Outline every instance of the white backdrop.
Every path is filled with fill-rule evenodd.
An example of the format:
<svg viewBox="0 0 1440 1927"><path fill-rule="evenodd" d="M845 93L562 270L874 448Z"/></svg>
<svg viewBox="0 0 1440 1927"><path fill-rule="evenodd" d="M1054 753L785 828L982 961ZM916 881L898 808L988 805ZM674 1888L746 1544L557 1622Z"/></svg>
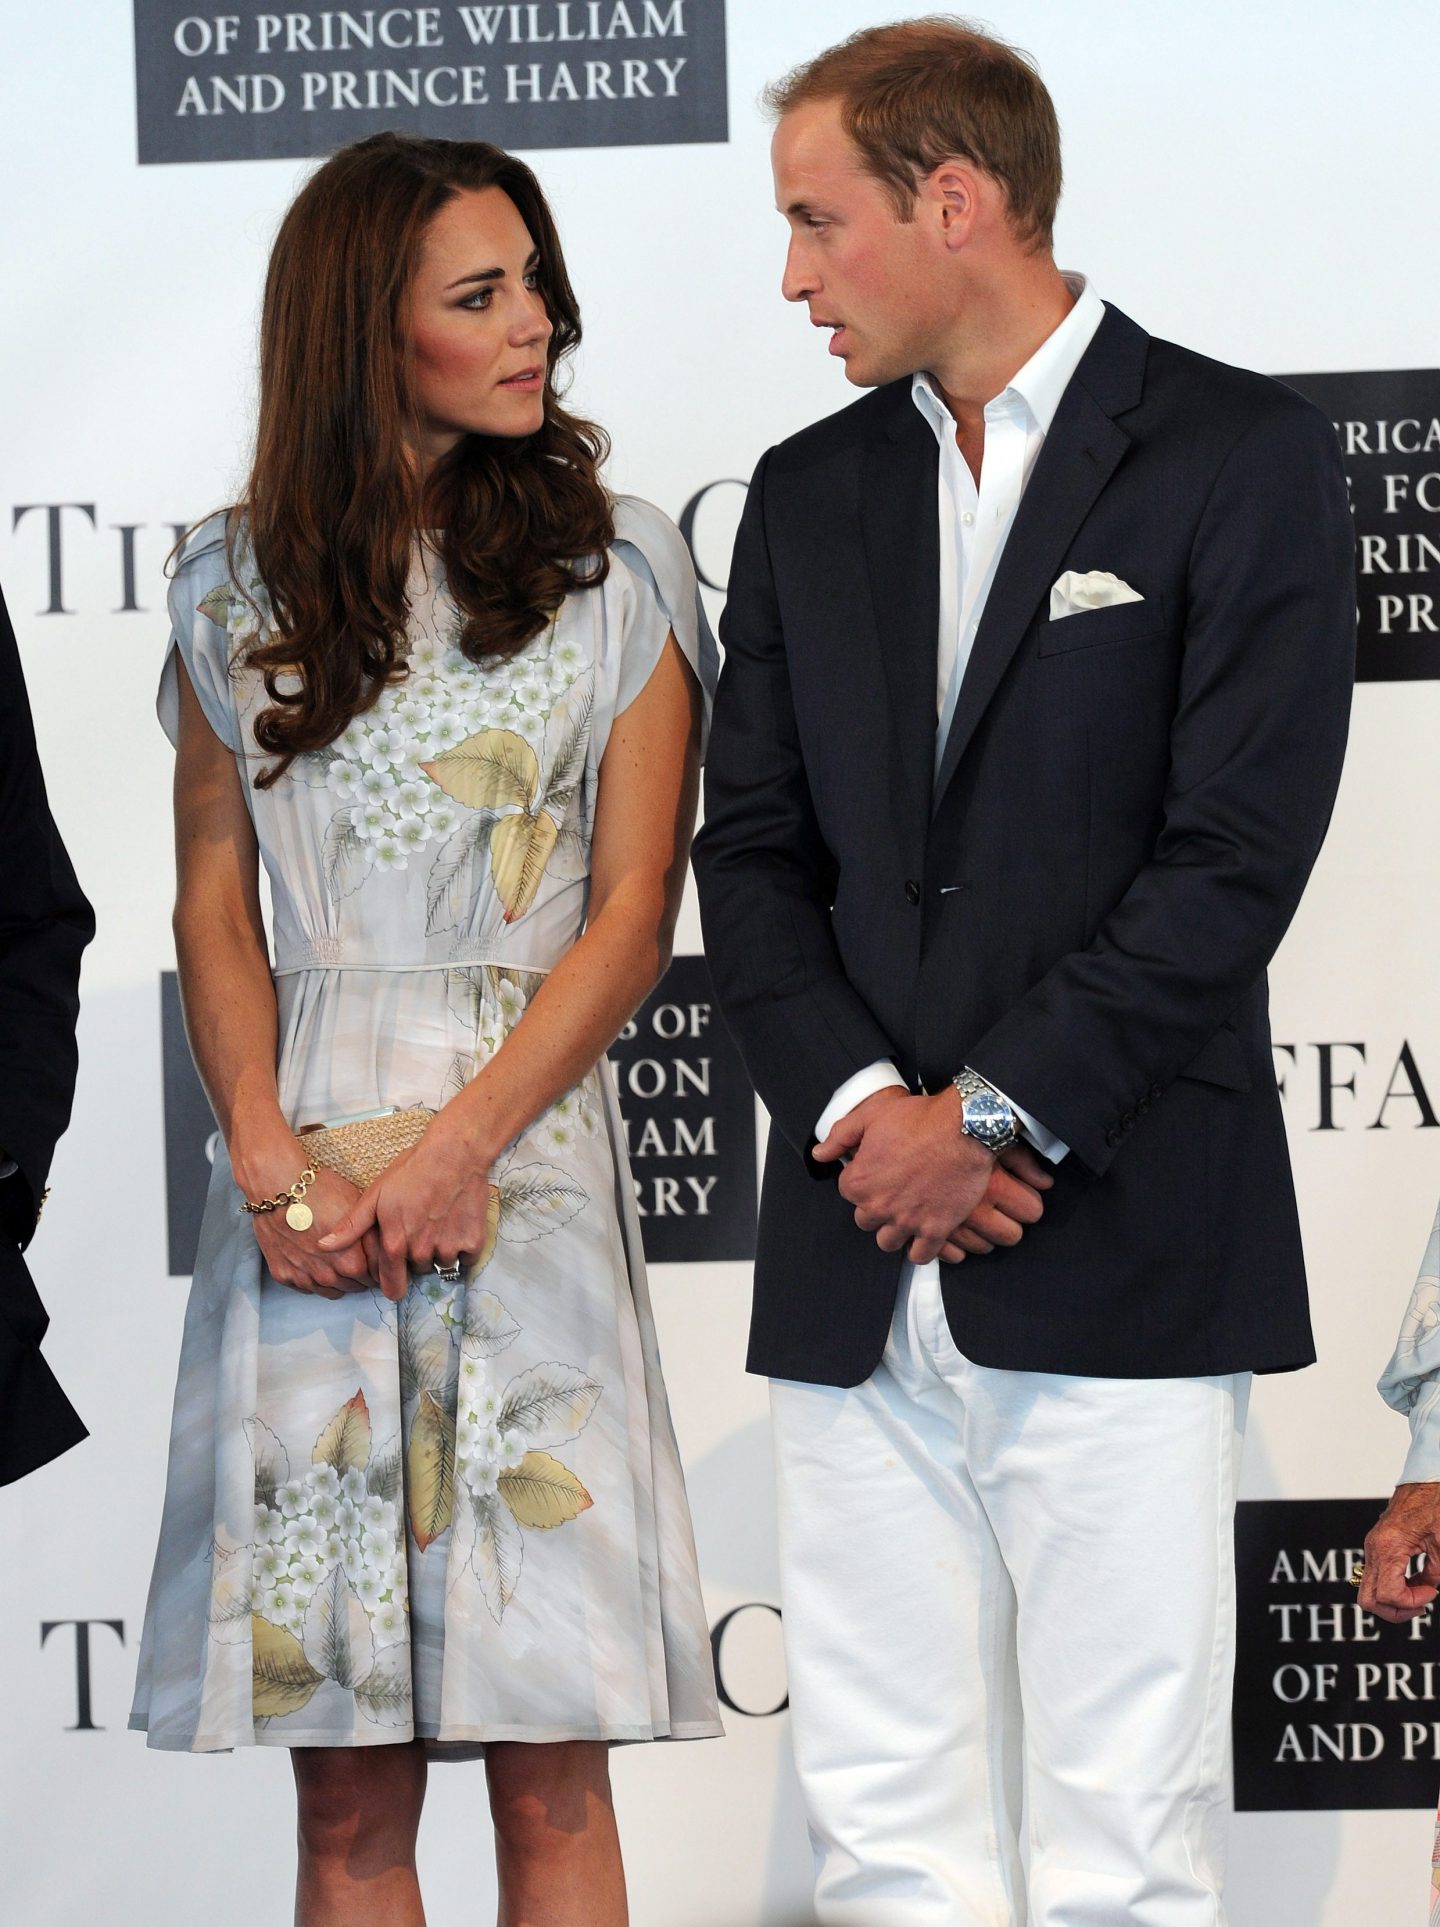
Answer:
<svg viewBox="0 0 1440 1927"><path fill-rule="evenodd" d="M157 973L170 962L169 753L152 718L153 687L165 637L160 565L177 523L230 499L245 465L258 291L271 233L305 167L293 162L136 166L131 9L123 0L0 0L0 264L0 569L25 656L55 811L100 921L86 969L80 1092L34 1263L55 1320L48 1353L95 1438L0 1499L0 1918L68 1927L87 1920L238 1927L288 1918L293 1836L287 1771L272 1752L202 1760L150 1754L124 1727L159 1501L185 1281L167 1279ZM1063 118L1068 179L1057 250L1146 327L1220 357L1274 372L1421 368L1436 361L1440 168L1432 105L1440 32L1432 0L1395 0L1362 13L1340 0L1012 0L992 25L1036 54ZM1373 1396L1440 1189L1440 1131L1413 1129L1415 1107L1368 1131L1402 1039L1439 1084L1440 680L1361 686L1340 810L1316 880L1273 977L1277 1037L1302 1045L1288 1106L1315 1285L1320 1367L1258 1387L1244 1489L1248 1497L1359 1497L1388 1490L1402 1459L1403 1427ZM777 294L785 234L770 204L766 130L753 104L764 81L880 12L856 0L730 0L730 143L535 154L555 204L587 326L576 399L614 432L613 480L676 513L707 481L747 475L765 445L852 398L820 341ZM614 1763L638 1927L804 1927L808 1858L783 1719L731 1717L725 1743L625 1751ZM739 1264L657 1267L654 1291L711 1613L777 1597L763 1387L741 1371L749 1273ZM1232 1920L1244 1927L1418 1920L1425 1910L1428 1816L1404 1812L1245 1814L1235 1824ZM493 1875L481 1776L460 1767L436 1773L421 1847L432 1921L445 1927L492 1917ZM1369 1041L1347 1129L1314 1133L1315 1039ZM728 1646L732 1691L758 1708L784 1693L774 1616L750 1613ZM39 1648L40 1621L122 1618L128 1643L93 1633L95 1733L66 1733L75 1716L71 1635ZM65 615L49 615L43 515L11 521L16 506L94 502L99 527L65 516ZM700 519L702 561L722 576L739 490L719 491ZM135 549L142 613L124 613L116 525L140 525ZM690 905L679 948L700 947Z"/></svg>

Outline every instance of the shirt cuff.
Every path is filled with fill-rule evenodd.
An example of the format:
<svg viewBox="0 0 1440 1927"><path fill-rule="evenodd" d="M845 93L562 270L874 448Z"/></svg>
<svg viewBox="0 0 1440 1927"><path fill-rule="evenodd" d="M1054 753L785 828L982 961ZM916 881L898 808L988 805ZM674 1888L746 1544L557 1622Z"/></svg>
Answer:
<svg viewBox="0 0 1440 1927"><path fill-rule="evenodd" d="M1023 1134L1030 1145L1043 1157L1056 1165L1069 1154L1069 1146L1049 1131L1005 1093L992 1086L1010 1107L1022 1124Z"/></svg>
<svg viewBox="0 0 1440 1927"><path fill-rule="evenodd" d="M896 1067L888 1060L879 1060L851 1076L836 1090L815 1127L816 1141L822 1141L840 1120L866 1098L882 1089L894 1087L909 1089ZM1025 1138L1041 1156L1056 1164L1069 1154L1069 1147L997 1087L993 1087L1014 1112L1022 1125Z"/></svg>
<svg viewBox="0 0 1440 1927"><path fill-rule="evenodd" d="M1409 1450L1397 1484L1440 1482L1440 1386L1432 1379L1411 1410L1409 1416L1411 1439Z"/></svg>
<svg viewBox="0 0 1440 1927"><path fill-rule="evenodd" d="M851 1076L836 1090L815 1126L816 1142L823 1141L838 1122L866 1098L882 1089L893 1087L908 1088L895 1066L889 1060L879 1060Z"/></svg>

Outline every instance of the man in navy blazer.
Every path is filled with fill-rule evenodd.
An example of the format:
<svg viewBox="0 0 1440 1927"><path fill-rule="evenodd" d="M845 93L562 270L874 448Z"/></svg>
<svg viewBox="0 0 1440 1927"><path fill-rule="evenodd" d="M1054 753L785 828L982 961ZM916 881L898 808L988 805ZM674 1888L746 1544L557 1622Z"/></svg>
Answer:
<svg viewBox="0 0 1440 1927"><path fill-rule="evenodd" d="M81 953L93 934L93 918L49 812L14 633L0 596L0 1484L8 1483L60 1454L86 1436L86 1429L56 1381L39 1347L49 1322L22 1255L35 1229L55 1144L68 1123L76 1072L75 1030Z"/></svg>
<svg viewBox="0 0 1440 1927"><path fill-rule="evenodd" d="M1322 843L1344 756L1354 652L1353 534L1332 426L1287 388L1152 338L1052 258L1060 140L1048 92L1022 55L951 22L922 21L858 34L773 89L776 199L792 230L783 293L806 306L865 398L767 452L755 472L734 555L696 871L715 990L772 1118L756 1264L750 1368L771 1376L794 1739L817 1860L816 1918L825 1927L1021 1921L1212 1927L1222 1916L1233 1635L1232 1511L1250 1376L1313 1359L1297 1213L1269 1047L1266 974Z"/></svg>

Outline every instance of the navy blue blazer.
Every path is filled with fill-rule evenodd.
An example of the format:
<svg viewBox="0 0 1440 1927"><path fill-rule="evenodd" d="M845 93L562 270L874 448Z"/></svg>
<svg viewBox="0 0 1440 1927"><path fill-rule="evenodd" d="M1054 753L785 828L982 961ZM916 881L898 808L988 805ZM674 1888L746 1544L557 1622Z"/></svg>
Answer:
<svg viewBox="0 0 1440 1927"><path fill-rule="evenodd" d="M18 653L5 605L0 597L0 1148L0 1157L16 1160L19 1169L0 1181L0 1485L52 1459L87 1435L39 1349L48 1321L22 1254L32 1234L56 1142L68 1123L76 1073L75 1031L81 954L93 934L94 922L48 809Z"/></svg>
<svg viewBox="0 0 1440 1927"><path fill-rule="evenodd" d="M858 1229L829 1168L810 1161L814 1124L836 1088L859 1067L889 1056L917 1089L973 1066L1070 1145L1042 1220L1017 1247L941 1269L947 1320L963 1354L984 1365L1121 1377L1290 1369L1313 1359L1299 1227L1269 1044L1266 974L1322 844L1342 766L1354 669L1354 535L1337 440L1326 417L1287 387L1154 339L1110 307L1065 393L1012 526L961 689L937 785L933 783L938 575L937 444L902 380L768 451L756 470L735 548L695 870L716 995L773 1121L759 1222L750 1369L775 1376L853 1385L872 1371L885 1344L901 1263ZM1065 570L1114 572L1144 600L1049 620L1050 587Z"/></svg>

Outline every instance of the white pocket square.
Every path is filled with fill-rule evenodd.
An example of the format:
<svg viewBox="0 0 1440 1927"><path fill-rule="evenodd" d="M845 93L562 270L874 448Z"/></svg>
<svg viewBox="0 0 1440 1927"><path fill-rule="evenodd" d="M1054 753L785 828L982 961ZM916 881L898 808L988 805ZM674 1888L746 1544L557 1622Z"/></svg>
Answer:
<svg viewBox="0 0 1440 1927"><path fill-rule="evenodd" d="M1112 573L1098 570L1084 573L1069 570L1056 580L1050 593L1049 616L1052 621L1078 613L1143 600L1135 590Z"/></svg>

